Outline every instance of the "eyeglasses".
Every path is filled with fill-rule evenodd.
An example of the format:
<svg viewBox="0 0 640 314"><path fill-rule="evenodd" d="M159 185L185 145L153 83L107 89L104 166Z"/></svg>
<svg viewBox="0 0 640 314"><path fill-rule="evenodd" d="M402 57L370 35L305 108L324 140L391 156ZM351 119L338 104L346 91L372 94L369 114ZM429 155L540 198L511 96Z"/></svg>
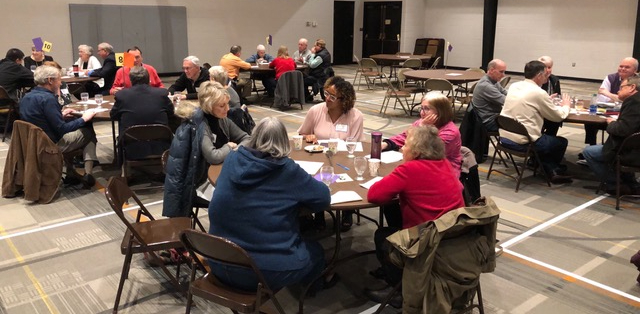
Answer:
<svg viewBox="0 0 640 314"><path fill-rule="evenodd" d="M183 71L188 70L195 69L195 67L182 67L182 69Z"/></svg>
<svg viewBox="0 0 640 314"><path fill-rule="evenodd" d="M339 98L334 95L330 94L329 92L325 90L324 93L325 99L331 101L331 102L335 102Z"/></svg>
<svg viewBox="0 0 640 314"><path fill-rule="evenodd" d="M426 107L422 106L420 110L422 112L426 112L431 111L431 108L430 107Z"/></svg>

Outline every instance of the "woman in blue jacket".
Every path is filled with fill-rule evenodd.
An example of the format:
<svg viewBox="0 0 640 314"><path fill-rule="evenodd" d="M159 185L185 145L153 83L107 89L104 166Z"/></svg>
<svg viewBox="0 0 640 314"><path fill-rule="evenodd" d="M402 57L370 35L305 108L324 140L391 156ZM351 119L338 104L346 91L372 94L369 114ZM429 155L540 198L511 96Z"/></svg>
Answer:
<svg viewBox="0 0 640 314"><path fill-rule="evenodd" d="M209 207L210 229L209 233L233 241L248 252L264 275L271 289L277 289L297 283L308 284L321 273L325 266L323 249L318 242L303 240L299 232L298 217L303 207L314 212L326 210L330 204L330 192L326 185L316 180L288 157L291 150L286 130L283 124L277 118L269 117L260 121L255 128L249 143L230 153L225 160ZM243 290L255 290L258 282L252 271L232 266L210 262L213 274L224 283Z"/></svg>

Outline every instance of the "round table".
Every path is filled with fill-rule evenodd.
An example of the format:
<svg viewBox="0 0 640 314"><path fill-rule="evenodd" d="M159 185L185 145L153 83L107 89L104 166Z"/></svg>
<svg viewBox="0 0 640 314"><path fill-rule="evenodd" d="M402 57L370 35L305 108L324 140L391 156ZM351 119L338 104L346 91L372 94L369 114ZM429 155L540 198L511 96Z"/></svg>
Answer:
<svg viewBox="0 0 640 314"><path fill-rule="evenodd" d="M375 60L378 64L383 65L387 65L398 64L403 62L409 59L419 59L424 62L431 60L431 55L426 54L424 55L409 55L387 54L375 54L368 56L372 59Z"/></svg>
<svg viewBox="0 0 640 314"><path fill-rule="evenodd" d="M480 72L472 71L457 70L443 69L438 69L434 70L413 70L404 72L405 77L409 79L415 80L422 81L430 79L445 79L454 84L458 84L476 81L483 77L485 74Z"/></svg>
<svg viewBox="0 0 640 314"><path fill-rule="evenodd" d="M62 82L64 82L68 84L71 83L78 83L83 84L87 82L94 81L101 79L100 77L90 77L86 76L82 77L68 76L63 76L62 78Z"/></svg>

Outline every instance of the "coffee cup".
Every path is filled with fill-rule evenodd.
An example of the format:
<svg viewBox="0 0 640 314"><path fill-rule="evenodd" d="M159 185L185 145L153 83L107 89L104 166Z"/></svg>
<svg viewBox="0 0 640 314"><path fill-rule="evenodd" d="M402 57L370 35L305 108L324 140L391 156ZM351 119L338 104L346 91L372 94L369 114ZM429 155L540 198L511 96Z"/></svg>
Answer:
<svg viewBox="0 0 640 314"><path fill-rule="evenodd" d="M368 160L369 172L370 176L375 177L379 176L378 175L379 170L381 162L380 159L372 158Z"/></svg>
<svg viewBox="0 0 640 314"><path fill-rule="evenodd" d="M303 136L301 135L296 135L294 136L293 137L293 142L294 150L300 150L302 149L303 141Z"/></svg>
<svg viewBox="0 0 640 314"><path fill-rule="evenodd" d="M334 153L334 154L337 153L338 145L339 140L335 138L331 139L329 139L328 144L328 149Z"/></svg>

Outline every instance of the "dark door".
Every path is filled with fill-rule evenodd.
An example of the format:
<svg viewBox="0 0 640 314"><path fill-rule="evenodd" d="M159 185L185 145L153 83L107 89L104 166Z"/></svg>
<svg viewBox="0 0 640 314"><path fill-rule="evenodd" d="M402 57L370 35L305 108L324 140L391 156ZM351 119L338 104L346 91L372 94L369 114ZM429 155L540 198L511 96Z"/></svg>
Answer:
<svg viewBox="0 0 640 314"><path fill-rule="evenodd" d="M399 52L399 46L402 12L402 2L396 1L392 2L364 2L363 32L363 42L362 57L368 57L373 54L386 53L394 53Z"/></svg>
<svg viewBox="0 0 640 314"><path fill-rule="evenodd" d="M334 45L333 50L333 64L339 65L342 64L349 64L353 63L353 55L354 13L354 1L336 1L334 4L334 23L333 27L334 31L333 40Z"/></svg>

